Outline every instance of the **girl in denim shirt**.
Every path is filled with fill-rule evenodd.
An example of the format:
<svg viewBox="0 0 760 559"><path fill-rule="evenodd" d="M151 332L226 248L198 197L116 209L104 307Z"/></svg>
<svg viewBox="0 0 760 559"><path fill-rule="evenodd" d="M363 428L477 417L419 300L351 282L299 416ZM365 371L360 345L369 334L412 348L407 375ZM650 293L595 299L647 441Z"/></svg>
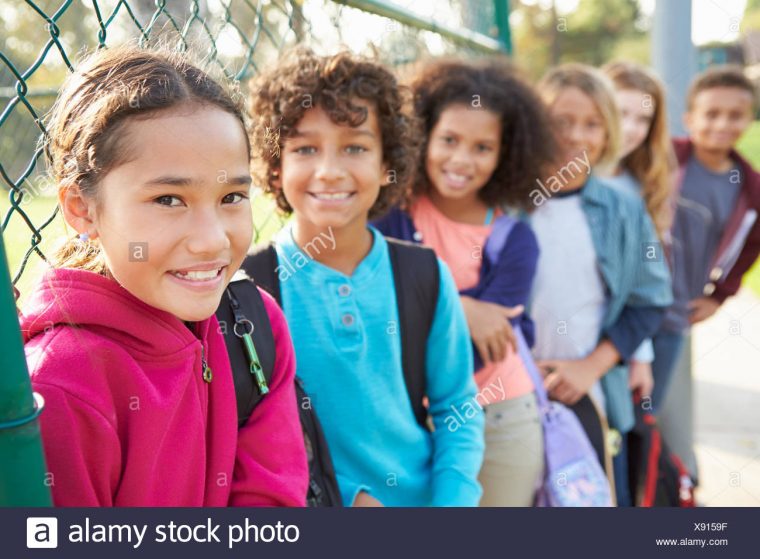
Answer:
<svg viewBox="0 0 760 559"><path fill-rule="evenodd" d="M551 70L539 83L538 89L549 108L563 152L553 174L541 181L533 198L537 208L530 219L538 240L540 253L531 301L531 313L536 325L536 341L534 352L545 375L545 384L550 396L571 407L584 425L603 465L609 465L606 443L600 423L607 421L613 429L625 434L633 427L634 418L625 365L641 342L656 331L672 298L669 275L652 222L640 198L608 187L592 173L595 168L615 161L619 140L619 118L611 85L601 73L586 65L568 64Z"/></svg>

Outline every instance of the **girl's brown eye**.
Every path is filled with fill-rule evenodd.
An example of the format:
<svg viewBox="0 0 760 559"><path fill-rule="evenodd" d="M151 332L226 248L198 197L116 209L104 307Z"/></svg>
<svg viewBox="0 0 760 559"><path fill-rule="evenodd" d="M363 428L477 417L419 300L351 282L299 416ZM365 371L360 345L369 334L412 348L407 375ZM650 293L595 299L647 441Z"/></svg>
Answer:
<svg viewBox="0 0 760 559"><path fill-rule="evenodd" d="M158 197L154 199L154 202L161 205L169 207L174 207L178 206L182 204L181 200L177 197L172 195L164 195Z"/></svg>
<svg viewBox="0 0 760 559"><path fill-rule="evenodd" d="M223 203L232 204L236 204L249 197L245 193L239 192L235 192L237 193L232 193L227 195L222 199Z"/></svg>

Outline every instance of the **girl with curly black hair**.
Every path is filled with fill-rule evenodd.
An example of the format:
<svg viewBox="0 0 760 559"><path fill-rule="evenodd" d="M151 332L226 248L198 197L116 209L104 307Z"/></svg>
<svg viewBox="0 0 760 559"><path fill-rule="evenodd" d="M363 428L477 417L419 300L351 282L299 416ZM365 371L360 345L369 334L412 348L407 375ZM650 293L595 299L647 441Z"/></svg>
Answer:
<svg viewBox="0 0 760 559"><path fill-rule="evenodd" d="M483 487L481 506L530 506L543 469L543 438L533 383L513 348L515 335L509 320L519 326L529 344L533 339L533 324L521 310L527 304L538 257L538 244L529 226L510 217L510 209L531 211L533 192L555 160L555 141L547 113L539 97L508 62L497 58L476 62L442 58L423 67L413 80L414 106L424 128L423 148L410 198L376 224L383 233L430 246L450 267L460 294L475 350L475 377L479 390L479 402L486 410L486 452L479 479Z"/></svg>

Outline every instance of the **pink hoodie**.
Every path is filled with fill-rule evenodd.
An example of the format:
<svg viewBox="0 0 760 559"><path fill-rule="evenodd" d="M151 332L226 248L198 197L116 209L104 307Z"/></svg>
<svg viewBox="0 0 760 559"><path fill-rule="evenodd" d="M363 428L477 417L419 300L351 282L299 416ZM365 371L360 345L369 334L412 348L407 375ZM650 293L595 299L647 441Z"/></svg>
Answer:
<svg viewBox="0 0 760 559"><path fill-rule="evenodd" d="M295 357L284 316L271 297L263 294L276 343L277 357L269 394L259 403L247 424L238 431L235 393L226 348L215 317L194 324L195 334L178 318L139 301L113 280L83 270L58 269L48 271L20 317L33 388L44 396L45 406L40 422L54 500L57 506L304 506L308 477L306 457L294 394ZM210 385L202 379L202 354L214 373Z"/></svg>

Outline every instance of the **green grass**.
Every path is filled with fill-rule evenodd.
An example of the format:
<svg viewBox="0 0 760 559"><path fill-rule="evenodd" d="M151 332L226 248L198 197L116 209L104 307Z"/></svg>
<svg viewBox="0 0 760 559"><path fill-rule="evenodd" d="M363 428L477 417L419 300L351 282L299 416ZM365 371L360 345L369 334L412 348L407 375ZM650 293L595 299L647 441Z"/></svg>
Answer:
<svg viewBox="0 0 760 559"><path fill-rule="evenodd" d="M7 227L3 232L3 239L8 259L11 277L15 277L19 269L24 256L31 246L32 238L32 232L19 214L15 211L11 216ZM43 223L53 214L57 201L53 198L40 196L35 198L27 197L20 206L29 217L32 223L39 227ZM42 237L40 248L44 254L51 254L55 249L56 245L66 234L63 221L59 214L41 233ZM28 260L25 270L16 285L23 296L27 295L42 271L42 259L34 252ZM8 210L11 206L7 192L3 192L0 201L0 218L4 221Z"/></svg>
<svg viewBox="0 0 760 559"><path fill-rule="evenodd" d="M756 294L760 297L760 259L757 260L753 266L745 275L743 279L743 284L751 289Z"/></svg>
<svg viewBox="0 0 760 559"><path fill-rule="evenodd" d="M32 232L19 214L15 211L9 220L8 226L2 235L8 258L11 277L15 277L26 253L31 246ZM283 220L274 210L273 202L265 196L258 195L253 198L253 216L256 234L254 238L254 243L266 242L283 226ZM39 226L46 221L54 212L57 202L54 197L26 197L21 206L34 225ZM39 249L46 255L52 254L59 243L65 238L73 236L73 230L65 226L60 213L42 232L42 241ZM32 253L25 269L16 285L22 295L22 303L44 269L44 263L37 253ZM6 191L0 198L0 221L4 221L6 215L11 205Z"/></svg>
<svg viewBox="0 0 760 559"><path fill-rule="evenodd" d="M741 139L737 147L738 151L751 162L754 168L760 170L760 121L755 121Z"/></svg>
<svg viewBox="0 0 760 559"><path fill-rule="evenodd" d="M756 121L745 134L739 143L737 147L744 157L748 159L756 170L760 171L760 121ZM747 286L760 296L760 258L744 277L744 285Z"/></svg>

